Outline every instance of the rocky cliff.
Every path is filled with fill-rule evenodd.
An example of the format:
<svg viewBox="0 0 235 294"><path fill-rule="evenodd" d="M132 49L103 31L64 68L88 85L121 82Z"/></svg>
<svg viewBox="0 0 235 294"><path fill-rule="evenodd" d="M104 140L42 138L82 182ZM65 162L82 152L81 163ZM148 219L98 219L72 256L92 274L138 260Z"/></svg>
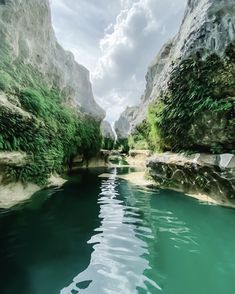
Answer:
<svg viewBox="0 0 235 294"><path fill-rule="evenodd" d="M104 120L103 120L101 124L101 132L103 139L102 145L102 149L111 150L114 148L115 140L115 135L113 130L109 122Z"/></svg>
<svg viewBox="0 0 235 294"><path fill-rule="evenodd" d="M25 154L29 159L24 165L10 164L5 163L0 166L1 185L14 182L35 183L42 186L46 185L52 173L61 173L68 168L75 154L81 154L87 160L98 152L101 148L102 140L100 129L100 123L106 114L96 103L93 96L88 70L75 62L72 53L65 51L58 43L52 28L49 1L45 0L6 0L0 2L0 152L12 154L12 161L15 154Z"/></svg>
<svg viewBox="0 0 235 294"><path fill-rule="evenodd" d="M115 139L115 135L111 126L109 122L105 120L103 120L101 124L101 131L102 135L104 138L108 138L114 141Z"/></svg>
<svg viewBox="0 0 235 294"><path fill-rule="evenodd" d="M114 126L117 136L118 139L122 139L127 138L129 130L132 128L132 125L136 118L136 116L138 112L138 107L127 107L123 113L120 116L118 120L119 121L116 121Z"/></svg>
<svg viewBox="0 0 235 294"><path fill-rule="evenodd" d="M235 27L235 6L233 0L189 0L179 32L174 39L165 44L155 59L150 65L146 77L146 89L139 106L134 108L132 116L126 115L126 111L120 116L119 125L125 120L125 125L129 126L121 136L126 136L136 128L148 115L148 106L152 105L150 125L158 125L151 131L163 140L163 146L168 149L174 148L178 139L187 138L190 143L185 147L190 149L194 146L207 149L214 145L221 145L220 148L232 150L234 146L234 103L235 91L234 76L235 72L234 57ZM188 126L183 125L182 120L187 121Z"/></svg>
<svg viewBox="0 0 235 294"><path fill-rule="evenodd" d="M89 73L87 69L81 65L76 63L72 54L66 51L58 44L52 27L50 9L48 0L5 0L0 2L0 31L1 53L1 59L3 54L3 49L7 50L9 58L8 63L12 63L16 59L20 60L24 65L28 65L39 71L42 75L49 87L55 87L59 89L66 103L79 108L80 111L87 113L100 120L104 118L104 111L98 106L93 97L92 88L89 78Z"/></svg>
<svg viewBox="0 0 235 294"><path fill-rule="evenodd" d="M149 158L146 165L150 176L156 181L161 188L169 188L189 194L193 195L197 195L199 199L217 204L226 205L235 207L235 181L234 177L235 169L235 157L231 154L219 154L215 155L207 154L193 154L189 155L166 152L166 153L155 155Z"/></svg>

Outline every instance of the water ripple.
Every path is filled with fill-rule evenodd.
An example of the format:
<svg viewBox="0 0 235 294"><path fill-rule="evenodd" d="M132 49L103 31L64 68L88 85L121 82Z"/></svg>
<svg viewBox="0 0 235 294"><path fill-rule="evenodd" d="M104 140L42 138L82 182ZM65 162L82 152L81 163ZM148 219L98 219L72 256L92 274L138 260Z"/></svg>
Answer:
<svg viewBox="0 0 235 294"><path fill-rule="evenodd" d="M118 194L118 183L114 174L108 179L102 181L101 190L99 197L100 211L99 216L102 225L94 230L96 234L92 236L88 243L93 245L94 250L91 256L91 260L87 269L74 278L73 282L67 287L61 290L61 294L78 292L81 293L110 293L121 294L119 293L131 294L136 293L138 287L139 288L147 290L146 284L150 284L158 291L162 291L156 282L150 279L144 274L145 270L150 269L149 262L144 256L149 255L148 246L144 238L154 238L151 228L144 225L140 217L140 209L124 203L124 201L117 199ZM80 289L78 285L87 280L91 281L86 289Z"/></svg>

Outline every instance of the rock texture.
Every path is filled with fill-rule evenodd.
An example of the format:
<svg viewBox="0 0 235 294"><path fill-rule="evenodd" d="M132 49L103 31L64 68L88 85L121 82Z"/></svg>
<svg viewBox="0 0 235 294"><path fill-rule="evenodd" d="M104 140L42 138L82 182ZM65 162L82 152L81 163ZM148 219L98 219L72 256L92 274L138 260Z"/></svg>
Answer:
<svg viewBox="0 0 235 294"><path fill-rule="evenodd" d="M41 187L35 184L31 183L22 183L21 181L13 182L7 178L7 172L8 168L15 167L19 168L26 165L31 159L29 155L24 152L17 152L11 151L13 152L0 152L0 208L9 208L13 206L22 201L24 201L31 197L37 191L41 190ZM62 186L66 181L66 180L62 178L55 174L53 174L48 180L46 187Z"/></svg>
<svg viewBox="0 0 235 294"><path fill-rule="evenodd" d="M168 153L154 155L154 156L148 159L147 164L149 174L162 188L169 188L182 191L185 193L194 194L203 194L207 195L216 201L216 203L223 204L228 204L235 205L235 180L234 176L235 170L235 156L231 154L210 155L204 154L195 154L188 156L180 154Z"/></svg>
<svg viewBox="0 0 235 294"><path fill-rule="evenodd" d="M132 125L136 118L136 116L138 112L138 107L127 107L123 113L120 116L118 120L119 121L116 121L114 126L116 134L118 139L123 139L128 137L129 133L132 128Z"/></svg>
<svg viewBox="0 0 235 294"><path fill-rule="evenodd" d="M93 97L92 88L89 77L89 71L81 65L76 63L72 53L65 51L58 43L55 37L51 22L50 8L48 0L6 0L0 2L0 39L1 45L5 44L8 46L12 60L20 58L24 64L30 65L41 73L49 86L58 88L64 96L67 103L78 108L82 112L84 112L100 120L104 118L105 114L103 110L98 106Z"/></svg>
<svg viewBox="0 0 235 294"><path fill-rule="evenodd" d="M140 105L122 113L120 119L129 129L125 131L125 137L140 123L146 118L147 108L150 102L158 98L161 92L166 90L170 75L174 66L176 66L180 61L185 59L192 54L198 52L205 58L208 55L214 53L221 55L229 44L235 41L235 9L234 0L188 0L184 18L179 31L175 38L166 43L150 65L146 77L146 88L141 100ZM119 122L116 132L119 133ZM121 127L120 132L122 133Z"/></svg>
<svg viewBox="0 0 235 294"><path fill-rule="evenodd" d="M29 159L28 155L24 152L0 152L0 168L8 166L19 167L23 166L28 163Z"/></svg>
<svg viewBox="0 0 235 294"><path fill-rule="evenodd" d="M130 150L127 159L127 161L130 166L145 167L146 165L146 161L152 154L153 153L149 150L136 150L132 149L134 150Z"/></svg>
<svg viewBox="0 0 235 294"><path fill-rule="evenodd" d="M115 141L115 135L111 126L109 122L104 120L103 120L101 124L101 132L103 137L106 138L110 139L114 141Z"/></svg>
<svg viewBox="0 0 235 294"><path fill-rule="evenodd" d="M108 150L100 150L96 155L88 159L84 158L84 156L80 154L79 154L75 157L73 159L70 166L70 171L73 171L78 170L82 168L94 168L107 167L110 165L109 162L110 151Z"/></svg>
<svg viewBox="0 0 235 294"><path fill-rule="evenodd" d="M216 149L216 144L212 144L212 142L219 142L221 146L225 146L234 153L235 147L235 125L233 121L235 121L235 116L229 123L227 117L229 116L222 113L216 113L207 111L209 112L204 112L196 118L189 131L191 139L194 145L194 146L205 147L210 147L211 145L215 148L214 152L222 152ZM234 106L234 112L235 110L235 97L231 100Z"/></svg>
<svg viewBox="0 0 235 294"><path fill-rule="evenodd" d="M56 175L55 158L51 158L52 153L56 155L63 166L67 150L61 142L50 149L56 137L60 137L61 126L68 126L71 119L76 120L74 113L81 117L81 124L85 125L85 121L89 122L98 129L100 121L104 118L105 112L96 103L93 96L88 70L76 62L72 53L65 51L57 42L51 23L49 0L1 0L0 5L0 118L1 122L0 149L13 152L0 152L0 207L9 207L29 197L47 184L36 185L31 183L35 177L35 182L44 175L47 177L51 176L48 180L48 185L60 186L65 181ZM30 108L25 106L20 99L24 89L28 90L27 99L31 99L29 104L38 106ZM90 140L90 130L87 126L86 141ZM74 127L67 131L77 134ZM18 152L12 150L23 150L28 153ZM63 135L60 140L68 141ZM42 111L46 109L50 111L46 114ZM54 153L58 146L60 152ZM44 147L38 147L43 141ZM62 105L57 110L57 103ZM72 146L79 143L70 142ZM47 175L45 168L49 170ZM96 119L91 120L90 116ZM50 118L48 113L52 114ZM24 183L19 180L23 179Z"/></svg>

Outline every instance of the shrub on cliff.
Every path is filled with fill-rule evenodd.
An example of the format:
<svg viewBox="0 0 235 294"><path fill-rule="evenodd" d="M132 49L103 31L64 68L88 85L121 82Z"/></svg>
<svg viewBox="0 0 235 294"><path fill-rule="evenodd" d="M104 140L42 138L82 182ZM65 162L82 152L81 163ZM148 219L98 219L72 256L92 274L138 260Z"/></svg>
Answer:
<svg viewBox="0 0 235 294"><path fill-rule="evenodd" d="M150 143L149 136L150 128L146 120L143 121L143 122L136 127L134 132L129 136L128 140L128 144L130 148L131 149L144 150L150 148L151 141Z"/></svg>
<svg viewBox="0 0 235 294"><path fill-rule="evenodd" d="M113 150L114 148L115 142L114 140L110 138L104 137L102 143L102 149L109 150Z"/></svg>
<svg viewBox="0 0 235 294"><path fill-rule="evenodd" d="M64 165L68 164L72 157L78 153L82 153L88 158L96 153L101 148L102 138L99 123L92 118L84 116L76 111L65 105L64 100L56 89L47 86L41 74L30 66L23 63L19 60L9 63L8 56L4 55L0 61L0 87L10 99L12 99L26 112L16 111L8 107L1 106L0 111L0 150L5 151L25 151L31 158L30 163L24 167L16 168L9 168L8 175L18 180L34 182L38 184L44 184L52 172L61 172ZM5 50L0 50L2 56Z"/></svg>
<svg viewBox="0 0 235 294"><path fill-rule="evenodd" d="M10 76L6 73L2 71L0 71L0 90L4 91L9 90L9 89L11 85L11 80Z"/></svg>
<svg viewBox="0 0 235 294"><path fill-rule="evenodd" d="M127 155L130 149L130 147L128 143L128 138L121 138L117 140L115 144L114 149L120 150L121 153L126 153Z"/></svg>
<svg viewBox="0 0 235 294"><path fill-rule="evenodd" d="M170 80L168 84L168 91L165 93L149 106L148 117L148 121L150 128L149 136L153 146L176 151L188 149L200 150L204 148L208 149L213 149L213 145L219 146L221 151L231 151L234 147L235 133L234 124L235 104L234 106L235 88L235 67L234 58L235 52L234 45L230 44L222 58L213 53L204 60L197 54L182 61L176 66L171 74ZM209 125L212 124L212 129Z"/></svg>
<svg viewBox="0 0 235 294"><path fill-rule="evenodd" d="M12 113L8 108L0 108L0 131L1 135L0 146L0 150L9 151L24 151L31 156L31 161L28 165L21 168L13 169L9 170L9 175L14 176L15 179L19 179L25 181L31 181L40 184L44 184L49 176L53 172L61 172L64 165L67 165L72 157L78 153L82 153L88 158L96 153L100 149L102 140L99 128L99 123L90 118L84 117L80 117L65 107L63 107L54 100L47 96L37 93L40 97L41 104L38 108L38 104L32 101L31 93L36 94L33 90L28 90L20 94L20 101L27 101L27 104L22 103L25 110L31 110L33 115L30 117L25 117L20 114ZM36 104L37 111L32 111ZM26 93L30 93L29 97Z"/></svg>

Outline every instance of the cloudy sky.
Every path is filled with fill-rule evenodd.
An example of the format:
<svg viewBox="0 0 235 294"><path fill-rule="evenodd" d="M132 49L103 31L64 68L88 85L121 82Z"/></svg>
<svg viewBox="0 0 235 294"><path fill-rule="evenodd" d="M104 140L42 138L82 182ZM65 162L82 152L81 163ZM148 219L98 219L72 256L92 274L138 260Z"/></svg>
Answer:
<svg viewBox="0 0 235 294"><path fill-rule="evenodd" d="M93 91L97 102L106 110L107 118L110 122L114 122L126 107L134 105L138 103L145 87L145 76L148 65L157 54L164 42L176 34L183 16L186 0L50 0L51 4L53 25L59 42L67 49L73 52L77 61L85 66L90 70L93 87Z"/></svg>

